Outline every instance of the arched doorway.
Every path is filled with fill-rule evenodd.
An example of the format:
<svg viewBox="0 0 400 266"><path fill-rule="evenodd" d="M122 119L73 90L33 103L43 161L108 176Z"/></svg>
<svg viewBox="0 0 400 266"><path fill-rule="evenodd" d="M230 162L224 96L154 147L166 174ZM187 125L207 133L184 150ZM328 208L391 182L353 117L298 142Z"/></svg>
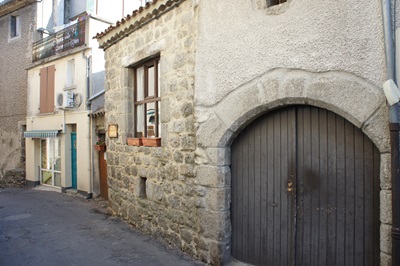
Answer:
<svg viewBox="0 0 400 266"><path fill-rule="evenodd" d="M231 146L232 194L231 210L232 232L232 256L238 260L259 265L379 265L379 178L380 156L378 149L362 131L341 117L327 110L309 106L293 106L266 114L248 125L237 137Z"/></svg>

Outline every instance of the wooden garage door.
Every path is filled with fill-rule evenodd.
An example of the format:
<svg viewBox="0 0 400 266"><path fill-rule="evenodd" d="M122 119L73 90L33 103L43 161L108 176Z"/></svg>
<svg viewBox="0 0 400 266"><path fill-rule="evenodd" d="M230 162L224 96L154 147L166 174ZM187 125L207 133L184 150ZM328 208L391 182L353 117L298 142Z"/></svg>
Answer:
<svg viewBox="0 0 400 266"><path fill-rule="evenodd" d="M379 167L380 163L379 152L372 142L358 128L334 113L318 108L306 106L295 106L270 113L258 119L244 129L238 136L232 145L232 199L231 208L232 230L232 256L238 260L257 265L317 265L379 265Z"/></svg>

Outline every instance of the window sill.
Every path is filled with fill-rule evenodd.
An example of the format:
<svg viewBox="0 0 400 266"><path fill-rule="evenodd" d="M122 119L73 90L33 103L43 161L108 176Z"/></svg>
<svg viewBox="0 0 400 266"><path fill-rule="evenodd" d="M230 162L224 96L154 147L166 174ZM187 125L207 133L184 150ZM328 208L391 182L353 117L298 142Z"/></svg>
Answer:
<svg viewBox="0 0 400 266"><path fill-rule="evenodd" d="M160 147L161 145L161 138L127 138L127 145L130 146L139 146L156 147Z"/></svg>

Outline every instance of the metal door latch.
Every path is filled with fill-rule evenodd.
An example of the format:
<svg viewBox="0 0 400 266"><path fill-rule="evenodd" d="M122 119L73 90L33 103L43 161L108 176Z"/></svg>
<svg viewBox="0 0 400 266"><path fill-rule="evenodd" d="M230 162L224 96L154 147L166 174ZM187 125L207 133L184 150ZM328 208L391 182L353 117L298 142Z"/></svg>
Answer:
<svg viewBox="0 0 400 266"><path fill-rule="evenodd" d="M288 192L292 192L293 188L293 182L290 180L288 180L287 186L287 190Z"/></svg>

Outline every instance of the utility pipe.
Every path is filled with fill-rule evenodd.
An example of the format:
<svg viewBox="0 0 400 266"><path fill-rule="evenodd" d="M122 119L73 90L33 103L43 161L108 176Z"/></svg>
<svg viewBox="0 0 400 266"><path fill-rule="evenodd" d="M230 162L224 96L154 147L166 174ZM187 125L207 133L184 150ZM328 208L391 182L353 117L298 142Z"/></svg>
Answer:
<svg viewBox="0 0 400 266"><path fill-rule="evenodd" d="M399 133L400 127L399 123L398 102L390 107L389 122L391 149L391 167L392 189L392 261L392 265L400 265L400 180L399 157ZM393 35L394 30L392 25L391 6L391 1L387 0L382 0L382 10L383 22L384 38L386 58L386 63L387 79L392 79L396 84L395 65L395 41Z"/></svg>
<svg viewBox="0 0 400 266"><path fill-rule="evenodd" d="M90 165L88 170L89 174L89 184L88 195L85 197L88 199L92 198L93 192L93 172L92 168L93 166L92 145L92 130L91 119L89 115L88 120L88 134L87 138L88 144L88 148L90 156ZM90 87L91 65L91 57L92 59L91 52L86 56L85 54L86 62L86 109L90 114L91 101L89 100L90 94Z"/></svg>

